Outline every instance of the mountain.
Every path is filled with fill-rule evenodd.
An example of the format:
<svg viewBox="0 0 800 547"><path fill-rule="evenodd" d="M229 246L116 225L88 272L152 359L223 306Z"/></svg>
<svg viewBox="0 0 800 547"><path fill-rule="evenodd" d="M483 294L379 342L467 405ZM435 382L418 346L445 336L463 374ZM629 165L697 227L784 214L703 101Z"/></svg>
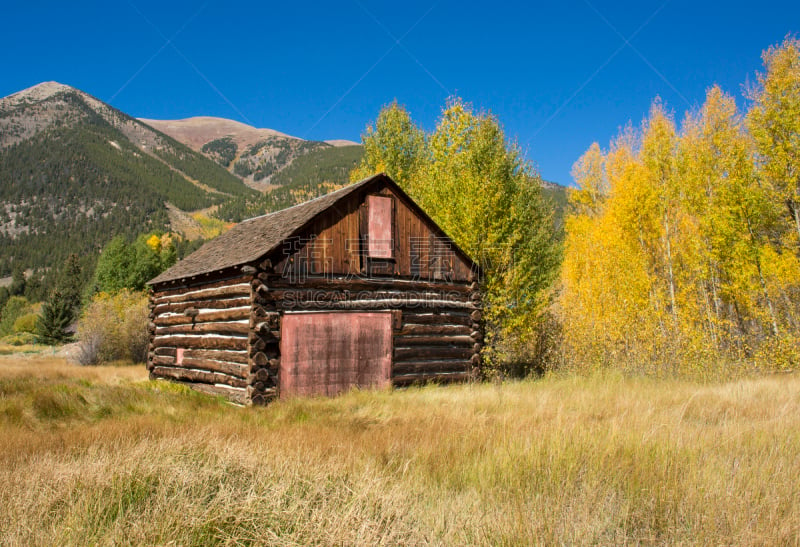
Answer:
<svg viewBox="0 0 800 547"><path fill-rule="evenodd" d="M317 197L348 183L350 171L360 162L363 150L360 144L345 140L307 141L270 129L259 129L237 121L211 117L195 117L181 120L140 120L212 159L239 177L248 185L263 192L253 196L243 196L225 202L213 214L222 220L235 222L294 205L302 201ZM562 226L564 210L567 201L566 188L556 183L542 180L542 194L553 204L555 225Z"/></svg>
<svg viewBox="0 0 800 547"><path fill-rule="evenodd" d="M168 207L191 211L218 205L233 198L255 194L241 180L208 158L165 134L81 91L55 82L46 82L0 99L0 274L8 273L17 264L27 267L46 268L59 265L71 253L92 257L114 234L134 235L148 230L169 229Z"/></svg>
<svg viewBox="0 0 800 547"><path fill-rule="evenodd" d="M283 183L277 175L300 157L322 153L329 160L340 155L336 149L361 145L347 140L314 141L305 140L270 129L260 129L237 121L211 117L194 117L181 120L160 120L144 119L140 120L210 158L239 178L249 186L260 191L265 191ZM342 157L349 157L352 151L343 153Z"/></svg>

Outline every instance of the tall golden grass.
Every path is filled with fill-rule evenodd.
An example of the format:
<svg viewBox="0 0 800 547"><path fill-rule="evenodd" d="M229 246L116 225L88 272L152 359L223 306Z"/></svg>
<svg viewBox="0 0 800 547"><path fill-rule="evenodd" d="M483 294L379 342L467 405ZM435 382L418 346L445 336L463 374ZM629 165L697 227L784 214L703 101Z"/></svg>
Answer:
<svg viewBox="0 0 800 547"><path fill-rule="evenodd" d="M611 376L554 378L513 383L418 388L392 392L354 392L336 399L290 400L262 408L239 408L172 384L147 382L143 368L78 368L53 359L29 359L20 364L9 357L0 360L0 545L124 544L235 545L246 544L600 544L675 543L729 545L797 544L800 539L800 379L786 375L715 384Z"/></svg>

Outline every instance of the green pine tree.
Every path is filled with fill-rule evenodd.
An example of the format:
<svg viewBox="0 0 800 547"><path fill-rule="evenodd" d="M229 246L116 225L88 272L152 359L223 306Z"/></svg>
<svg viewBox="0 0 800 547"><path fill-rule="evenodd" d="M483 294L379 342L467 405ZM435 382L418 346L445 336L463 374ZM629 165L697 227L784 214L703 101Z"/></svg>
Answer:
<svg viewBox="0 0 800 547"><path fill-rule="evenodd" d="M75 309L72 304L71 299L59 290L55 290L47 301L43 304L41 314L37 322L36 330L37 342L52 345L66 342L71 340L71 335L67 330L74 319L75 315Z"/></svg>
<svg viewBox="0 0 800 547"><path fill-rule="evenodd" d="M23 267L17 263L14 267L12 277L12 282L9 288L9 291L12 296L24 296L26 284L26 279Z"/></svg>

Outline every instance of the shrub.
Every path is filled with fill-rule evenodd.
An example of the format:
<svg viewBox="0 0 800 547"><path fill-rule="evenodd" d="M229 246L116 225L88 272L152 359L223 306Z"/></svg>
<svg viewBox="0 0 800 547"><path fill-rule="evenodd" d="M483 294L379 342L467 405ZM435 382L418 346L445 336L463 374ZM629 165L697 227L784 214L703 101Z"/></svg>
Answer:
<svg viewBox="0 0 800 547"><path fill-rule="evenodd" d="M27 314L19 316L14 323L12 329L14 333L35 333L38 316L36 313L27 313Z"/></svg>
<svg viewBox="0 0 800 547"><path fill-rule="evenodd" d="M18 318L30 312L30 306L26 298L21 296L11 296L3 308L1 313L2 317L0 320L0 336L10 335L14 331L14 325Z"/></svg>
<svg viewBox="0 0 800 547"><path fill-rule="evenodd" d="M130 360L136 362L144 362L147 356L148 338L147 324L149 319L148 300L146 293L131 291L126 289L114 294L98 293L87 307L78 325L78 336L80 343L78 363L88 365L121 360Z"/></svg>
<svg viewBox="0 0 800 547"><path fill-rule="evenodd" d="M1 338L2 343L12 346L22 346L34 344L36 341L35 335L31 333L24 332L17 333L5 336Z"/></svg>

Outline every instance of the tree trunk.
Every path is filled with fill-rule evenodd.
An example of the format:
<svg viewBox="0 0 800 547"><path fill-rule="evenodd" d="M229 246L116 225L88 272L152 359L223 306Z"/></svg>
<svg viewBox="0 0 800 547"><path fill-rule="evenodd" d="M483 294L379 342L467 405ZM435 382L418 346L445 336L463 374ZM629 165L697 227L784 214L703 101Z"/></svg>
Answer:
<svg viewBox="0 0 800 547"><path fill-rule="evenodd" d="M752 228L749 217L746 217L747 226L753 248L754 261L756 266L762 292L766 302L770 317L772 334L776 337L778 334L778 327L771 299L768 292L764 277L763 276L757 240L753 231Z"/></svg>
<svg viewBox="0 0 800 547"><path fill-rule="evenodd" d="M778 336L778 328L771 300L769 296L765 281L762 274L762 268L761 270L760 260L757 259L757 263L756 264L760 283L763 294L767 304L768 310L770 315L772 331L773 336Z"/></svg>
<svg viewBox="0 0 800 547"><path fill-rule="evenodd" d="M798 234L798 241L800 246L800 204L793 200L789 200L795 222L796 229Z"/></svg>
<svg viewBox="0 0 800 547"><path fill-rule="evenodd" d="M666 261L668 272L668 279L670 296L671 310L673 318L677 320L677 308L675 296L675 286L672 262L670 237L669 224L669 220L666 211L664 215L665 239Z"/></svg>

